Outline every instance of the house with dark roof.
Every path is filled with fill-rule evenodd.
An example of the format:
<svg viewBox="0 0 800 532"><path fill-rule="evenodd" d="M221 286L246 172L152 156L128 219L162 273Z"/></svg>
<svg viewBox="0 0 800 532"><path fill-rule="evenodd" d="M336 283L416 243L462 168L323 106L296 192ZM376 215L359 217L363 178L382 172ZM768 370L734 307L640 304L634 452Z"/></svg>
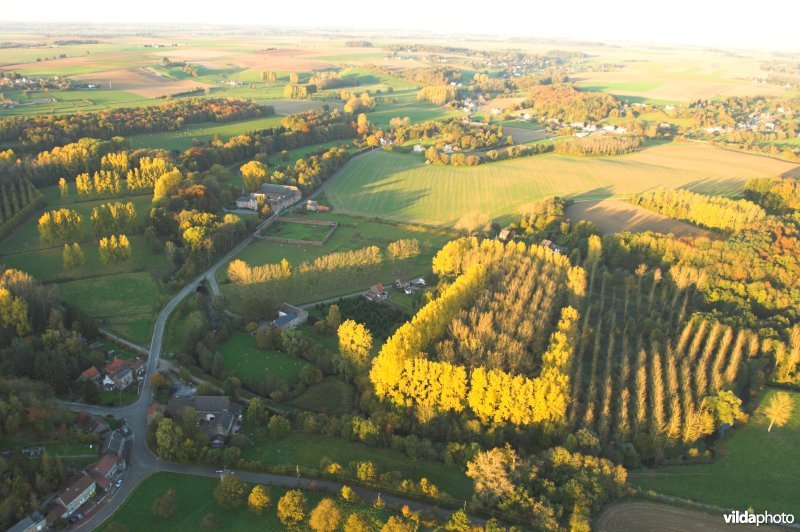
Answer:
<svg viewBox="0 0 800 532"><path fill-rule="evenodd" d="M44 516L38 512L34 512L24 517L21 521L20 521L8 529L7 532L39 532L46 529L48 525Z"/></svg>
<svg viewBox="0 0 800 532"><path fill-rule="evenodd" d="M127 360L119 358L114 358L111 363L110 363L104 367L103 371L106 377L112 381L114 389L120 390L124 389L132 383L134 379L134 373ZM104 378L104 387L108 388L108 380Z"/></svg>
<svg viewBox="0 0 800 532"><path fill-rule="evenodd" d="M86 472L82 472L77 476L71 482L58 493L55 499L56 506L61 506L61 510L60 517L66 518L76 511L94 495L96 491L96 482Z"/></svg>
<svg viewBox="0 0 800 532"><path fill-rule="evenodd" d="M240 420L242 407L234 402L227 396L192 396L190 397L177 397L170 399L167 405L167 413L173 417L182 415L186 407L194 408L197 418L199 428L207 437L212 446L220 446L224 444L225 440L231 433Z"/></svg>
<svg viewBox="0 0 800 532"><path fill-rule="evenodd" d="M298 307L296 307L287 303L283 303L278 310L278 317L272 323L273 326L280 329L294 328L306 322L308 318L308 312Z"/></svg>
<svg viewBox="0 0 800 532"><path fill-rule="evenodd" d="M265 183L260 188L259 193L263 195L265 199L269 204L273 212L278 213L285 208L301 199L301 193L298 187L294 186Z"/></svg>
<svg viewBox="0 0 800 532"><path fill-rule="evenodd" d="M125 446L125 438L123 434L120 430L114 430L107 435L102 448L101 454L113 454L117 456L122 456Z"/></svg>

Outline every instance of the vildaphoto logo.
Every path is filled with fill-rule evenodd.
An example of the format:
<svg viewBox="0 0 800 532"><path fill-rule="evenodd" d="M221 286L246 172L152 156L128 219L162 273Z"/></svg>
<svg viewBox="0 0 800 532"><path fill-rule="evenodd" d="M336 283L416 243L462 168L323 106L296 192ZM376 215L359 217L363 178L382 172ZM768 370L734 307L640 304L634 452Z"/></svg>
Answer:
<svg viewBox="0 0 800 532"><path fill-rule="evenodd" d="M793 524L795 520L794 514L780 513L772 514L768 512L757 513L746 510L744 511L734 511L723 515L726 524L754 524L757 526L764 524Z"/></svg>

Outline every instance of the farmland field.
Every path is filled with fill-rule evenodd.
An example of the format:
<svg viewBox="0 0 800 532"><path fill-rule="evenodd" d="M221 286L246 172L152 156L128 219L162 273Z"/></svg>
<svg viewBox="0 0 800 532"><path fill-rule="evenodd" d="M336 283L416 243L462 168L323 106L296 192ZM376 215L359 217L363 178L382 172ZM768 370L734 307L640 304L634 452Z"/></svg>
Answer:
<svg viewBox="0 0 800 532"><path fill-rule="evenodd" d="M762 397L761 406L754 414L746 425L728 433L723 441L717 445L717 458L710 464L686 466L669 466L630 475L633 483L644 489L705 503L742 510L752 507L757 511L768 511L774 513L789 512L800 515L800 501L796 495L800 490L800 465L796 459L796 447L800 431L800 393L792 393L794 404L793 416L785 427L774 427L771 432L767 432L769 421L763 413L764 406L776 390L768 390Z"/></svg>
<svg viewBox="0 0 800 532"><path fill-rule="evenodd" d="M157 148L173 150L185 150L192 146L193 141L209 142L216 134L224 139L257 130L279 126L283 116L273 115L264 117L232 122L220 123L213 122L209 123L192 124L178 131L173 131L135 135L128 138L133 148Z"/></svg>
<svg viewBox="0 0 800 532"><path fill-rule="evenodd" d="M625 156L593 158L548 154L470 167L433 166L423 164L422 158L414 155L383 152L370 153L353 161L327 191L327 196L334 208L342 213L435 225L451 225L466 212L478 210L500 221L508 221L532 202L554 195L584 200L623 196L660 187L686 188L699 192L722 195L739 193L747 179L758 176L797 175L800 169L797 165L764 157L728 151L701 145L668 144L653 147Z"/></svg>
<svg viewBox="0 0 800 532"><path fill-rule="evenodd" d="M614 233L626 231L635 233L650 231L679 236L702 236L711 237L713 233L689 224L623 201L614 199L605 199L607 200L577 202L566 208L566 215L574 221L583 220L592 222L604 233Z"/></svg>
<svg viewBox="0 0 800 532"><path fill-rule="evenodd" d="M730 525L726 525L722 515L709 513L663 504L648 502L631 501L615 504L603 512L595 521L593 528L599 532L636 531L680 532L691 531L725 531L730 530ZM758 527L747 525L737 525L737 530L753 531L758 530L771 530L771 527Z"/></svg>

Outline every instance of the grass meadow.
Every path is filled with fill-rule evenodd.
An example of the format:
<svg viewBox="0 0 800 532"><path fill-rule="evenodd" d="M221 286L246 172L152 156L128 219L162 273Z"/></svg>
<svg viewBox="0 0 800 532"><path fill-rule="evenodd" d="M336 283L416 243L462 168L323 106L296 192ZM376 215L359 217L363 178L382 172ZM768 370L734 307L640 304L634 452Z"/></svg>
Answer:
<svg viewBox="0 0 800 532"><path fill-rule="evenodd" d="M322 458L327 457L345 467L352 461L373 461L381 472L398 471L406 478L411 478L416 482L422 477L426 477L449 495L458 498L468 500L472 494L472 482L464 472L437 462L410 459L407 455L390 449L369 447L360 443L352 442L317 434L313 435L297 432L293 432L285 438L261 442L248 447L243 453L243 457L249 460L257 459L266 464L274 466L296 466L318 469Z"/></svg>
<svg viewBox="0 0 800 532"><path fill-rule="evenodd" d="M281 121L285 117L278 115L274 115L251 119L224 123L210 122L189 125L181 130L137 135L128 137L133 148L144 148L163 149L183 151L191 147L195 141L200 142L207 142L213 139L215 135L219 135L223 139L257 130L270 128L279 126Z"/></svg>
<svg viewBox="0 0 800 532"><path fill-rule="evenodd" d="M767 432L769 421L763 413L764 407L776 390L767 390L762 397L761 405L746 425L729 432L716 448L717 456L713 463L701 465L663 467L641 473L637 471L630 476L633 483L644 489L705 503L742 510L752 507L757 511L768 511L772 513L787 512L800 515L800 464L796 459L797 443L800 438L800 393L792 392L794 403L793 415L785 427L773 427L772 432Z"/></svg>
<svg viewBox="0 0 800 532"><path fill-rule="evenodd" d="M205 478L169 473L158 473L149 477L137 486L127 501L109 519L102 530L116 530L120 528L112 528L112 524L123 525L128 531L169 532L177 530L202 530L201 522L206 515L213 514L215 523L214 530L237 531L249 531L280 530L284 528L278 519L275 509L278 501L289 488L270 486L271 503L264 515L258 516L249 511L246 506L230 510L221 507L214 501L213 492L219 480L213 478ZM164 495L169 488L176 492L177 511L173 516L166 518L156 518L152 516L151 508L155 499ZM377 522L384 522L390 513L369 506L346 503L338 499L344 522L352 512L367 513ZM323 492L303 491L309 503L309 509L313 509L321 499L331 495ZM307 529L307 516L305 521L299 529Z"/></svg>
<svg viewBox="0 0 800 532"><path fill-rule="evenodd" d="M397 221L450 226L466 212L480 211L502 222L507 222L533 202L554 195L582 200L592 200L623 196L660 187L687 188L700 192L723 195L740 193L746 180L752 177L778 175L798 171L796 165L765 157L728 151L701 145L665 144L623 156L595 158L548 154L471 167L427 166L419 155L384 152L370 153L354 161L325 193L336 211L359 216L376 217Z"/></svg>
<svg viewBox="0 0 800 532"><path fill-rule="evenodd" d="M218 345L217 349L223 356L225 360L225 370L228 375L236 375L242 378L248 378L263 379L271 375L275 376L290 385L294 382L302 368L308 363L303 360L278 351L262 351L255 346L255 337L239 331L234 330L228 340Z"/></svg>

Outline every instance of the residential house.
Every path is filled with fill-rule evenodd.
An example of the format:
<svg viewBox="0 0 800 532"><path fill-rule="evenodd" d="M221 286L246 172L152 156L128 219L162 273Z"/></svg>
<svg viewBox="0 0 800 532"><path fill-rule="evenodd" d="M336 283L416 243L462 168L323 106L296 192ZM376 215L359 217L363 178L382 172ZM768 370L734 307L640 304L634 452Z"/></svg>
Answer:
<svg viewBox="0 0 800 532"><path fill-rule="evenodd" d="M97 368L92 366L87 369L83 371L80 375L78 379L80 381L86 381L91 382L96 385L100 384L102 380L102 376Z"/></svg>
<svg viewBox="0 0 800 532"><path fill-rule="evenodd" d="M317 201L309 199L308 201L307 199L306 205L305 207L307 211L314 211L314 212L318 211L319 206Z"/></svg>
<svg viewBox="0 0 800 532"><path fill-rule="evenodd" d="M283 303L278 310L278 318L272 321L272 325L277 328L282 329L294 328L306 322L308 318L308 312L298 307L296 307L287 303Z"/></svg>
<svg viewBox="0 0 800 532"><path fill-rule="evenodd" d="M128 360L128 365L133 372L135 378L143 377L146 369L145 359L137 358L132 360Z"/></svg>
<svg viewBox="0 0 800 532"><path fill-rule="evenodd" d="M257 199L250 195L248 196L241 196L236 199L236 207L239 209L245 209L250 210L257 211L259 206Z"/></svg>
<svg viewBox="0 0 800 532"><path fill-rule="evenodd" d="M364 297L372 301L382 301L388 299L388 293L385 289L381 283L377 283L377 284L371 287L368 291L364 293Z"/></svg>
<svg viewBox="0 0 800 532"><path fill-rule="evenodd" d="M226 396L193 396L171 398L167 405L167 412L171 417L182 415L186 407L194 408L198 421L198 427L207 437L212 446L217 447L223 445L227 436L236 430L241 418L242 407Z"/></svg>
<svg viewBox="0 0 800 532"><path fill-rule="evenodd" d="M125 438L123 434L120 430L114 430L107 435L102 448L101 454L105 455L108 454L113 454L117 456L122 456L125 448Z"/></svg>
<svg viewBox="0 0 800 532"><path fill-rule="evenodd" d="M56 506L62 506L60 516L66 518L75 512L95 494L96 490L96 482L85 472L81 472L75 479L58 493L55 499Z"/></svg>
<svg viewBox="0 0 800 532"><path fill-rule="evenodd" d="M109 430L109 425L104 421L86 412L78 412L75 423L73 424L88 434L101 434Z"/></svg>
<svg viewBox="0 0 800 532"><path fill-rule="evenodd" d="M424 152L425 150L424 146L420 145L422 144L417 144L413 146L413 151L418 153L420 152Z"/></svg>
<svg viewBox="0 0 800 532"><path fill-rule="evenodd" d="M114 454L105 454L98 461L87 470L87 472L101 489L107 490L114 478L122 472L125 468L125 460Z"/></svg>
<svg viewBox="0 0 800 532"><path fill-rule="evenodd" d="M509 240L514 237L515 233L513 229L503 228L498 235L498 240L505 242Z"/></svg>
<svg viewBox="0 0 800 532"><path fill-rule="evenodd" d="M134 378L134 373L127 360L119 358L114 358L111 363L107 364L103 369L103 373L112 381L114 389L120 390L124 389L132 383ZM107 381L104 379L104 387L107 387Z"/></svg>
<svg viewBox="0 0 800 532"><path fill-rule="evenodd" d="M268 201L272 211L278 213L285 208L300 200L302 195L298 187L294 186L273 184L263 184L258 192L264 195L265 201Z"/></svg>
<svg viewBox="0 0 800 532"><path fill-rule="evenodd" d="M38 512L33 512L8 529L7 532L39 532L45 530L48 525L44 516Z"/></svg>

